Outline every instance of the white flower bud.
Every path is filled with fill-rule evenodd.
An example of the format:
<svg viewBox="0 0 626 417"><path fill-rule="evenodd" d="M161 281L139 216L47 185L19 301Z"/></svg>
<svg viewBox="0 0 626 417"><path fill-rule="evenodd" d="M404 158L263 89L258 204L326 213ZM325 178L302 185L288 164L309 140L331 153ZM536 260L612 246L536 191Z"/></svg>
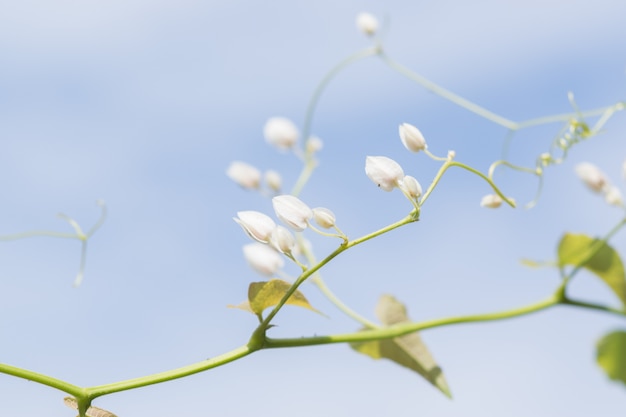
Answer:
<svg viewBox="0 0 626 417"><path fill-rule="evenodd" d="M270 238L270 242L271 246L277 250L282 253L286 253L290 254L295 246L296 241L294 237L290 231L286 228L282 226L277 226L273 231Z"/></svg>
<svg viewBox="0 0 626 417"><path fill-rule="evenodd" d="M622 196L620 191L617 187L613 186L609 186L605 191L605 200L608 204L617 206L621 206L623 205L623 201Z"/></svg>
<svg viewBox="0 0 626 417"><path fill-rule="evenodd" d="M625 160L622 165L622 174L623 178L625 178L626 180L626 160Z"/></svg>
<svg viewBox="0 0 626 417"><path fill-rule="evenodd" d="M243 250L244 256L249 265L257 272L266 276L271 276L284 266L284 261L280 254L270 247L260 243L251 243L243 246Z"/></svg>
<svg viewBox="0 0 626 417"><path fill-rule="evenodd" d="M227 176L241 187L249 189L255 189L260 186L261 174L257 168L241 161L234 161L229 166L226 172Z"/></svg>
<svg viewBox="0 0 626 417"><path fill-rule="evenodd" d="M485 195L481 200L480 206L482 207L491 208L496 208L500 207L503 201L501 197L499 195L495 194L488 194L490 195Z"/></svg>
<svg viewBox="0 0 626 417"><path fill-rule="evenodd" d="M422 134L416 127L408 123L404 123L399 126L399 134L402 142L405 147L410 151L414 152L418 152L427 148L426 142Z"/></svg>
<svg viewBox="0 0 626 417"><path fill-rule="evenodd" d="M575 168L575 172L579 177L591 190L595 192L599 192L606 188L609 184L609 182L605 175L594 165L590 163L585 162L578 164Z"/></svg>
<svg viewBox="0 0 626 417"><path fill-rule="evenodd" d="M265 182L269 188L276 192L279 192L282 186L282 179L279 173L273 170L269 170L265 172Z"/></svg>
<svg viewBox="0 0 626 417"><path fill-rule="evenodd" d="M306 148L307 152L311 153L315 153L319 151L323 148L323 142L319 137L315 136L311 136L306 143Z"/></svg>
<svg viewBox="0 0 626 417"><path fill-rule="evenodd" d="M238 223L251 238L262 243L268 243L272 232L276 226L275 222L268 216L262 213L255 211L242 211L237 213L238 218L233 218L234 221Z"/></svg>
<svg viewBox="0 0 626 417"><path fill-rule="evenodd" d="M402 185L403 189L413 198L416 199L420 197L422 193L422 188L418 181L413 177L408 175L403 178Z"/></svg>
<svg viewBox="0 0 626 417"><path fill-rule="evenodd" d="M332 211L326 208L319 207L313 209L313 217L315 221L319 226L323 228L328 229L334 226L336 221L336 217Z"/></svg>
<svg viewBox="0 0 626 417"><path fill-rule="evenodd" d="M383 156L367 156L365 170L367 176L379 187L385 191L391 191L401 182L404 177L404 173L402 168L398 163L391 159Z"/></svg>
<svg viewBox="0 0 626 417"><path fill-rule="evenodd" d="M267 142L272 145L282 150L287 150L293 147L296 143L298 139L299 133L297 128L293 122L286 118L280 117L271 117L266 123L264 127L264 135Z"/></svg>
<svg viewBox="0 0 626 417"><path fill-rule="evenodd" d="M371 36L375 34L377 30L379 25L378 21L375 16L366 12L362 12L357 15L356 21L356 25L359 30L366 35Z"/></svg>
<svg viewBox="0 0 626 417"><path fill-rule="evenodd" d="M308 220L312 218L313 214L312 210L304 203L296 197L291 195L283 195L272 198L272 203L277 217L289 227L297 231L302 231L308 227Z"/></svg>

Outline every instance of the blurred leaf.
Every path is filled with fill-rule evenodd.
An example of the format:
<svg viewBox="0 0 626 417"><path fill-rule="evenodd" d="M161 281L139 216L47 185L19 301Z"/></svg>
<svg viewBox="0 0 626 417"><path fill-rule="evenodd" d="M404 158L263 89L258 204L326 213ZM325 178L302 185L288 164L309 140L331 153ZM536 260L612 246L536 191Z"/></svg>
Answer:
<svg viewBox="0 0 626 417"><path fill-rule="evenodd" d="M266 282L254 282L249 285L248 294L248 299L250 310L254 313L260 316L265 309L277 305L285 294L292 284L282 280L274 279ZM302 307L321 314L323 314L312 307L306 298L300 291L296 290L287 301L286 304Z"/></svg>
<svg viewBox="0 0 626 417"><path fill-rule="evenodd" d="M417 332L411 334L391 339L352 343L351 347L355 350L376 359L387 358L418 373L447 396L451 398L451 393L441 369L435 361ZM405 306L390 295L382 295L376 308L376 314L381 322L386 326L397 324L410 321L407 315Z"/></svg>
<svg viewBox="0 0 626 417"><path fill-rule="evenodd" d="M575 267L581 266L601 278L612 290L617 295L624 305L626 305L626 280L623 263L618 253L610 246L606 242L580 234L574 234L566 233L561 240L558 247L559 266L571 265ZM592 252L597 249L597 252L589 258Z"/></svg>
<svg viewBox="0 0 626 417"><path fill-rule="evenodd" d="M542 265L540 262L525 258L522 258L520 261L521 264L528 267L534 268L538 268L542 266Z"/></svg>
<svg viewBox="0 0 626 417"><path fill-rule="evenodd" d="M626 331L615 331L604 336L597 344L597 361L599 366L606 372L607 376L613 380L620 381L626 385Z"/></svg>
<svg viewBox="0 0 626 417"><path fill-rule="evenodd" d="M550 267L555 266L555 262L553 261L536 261L531 259L525 258L523 258L519 260L521 264L527 267L534 268Z"/></svg>
<svg viewBox="0 0 626 417"><path fill-rule="evenodd" d="M234 305L230 304L226 306L229 308L234 308L243 310L254 314L254 311L251 309L250 304L248 300L246 300L237 305Z"/></svg>

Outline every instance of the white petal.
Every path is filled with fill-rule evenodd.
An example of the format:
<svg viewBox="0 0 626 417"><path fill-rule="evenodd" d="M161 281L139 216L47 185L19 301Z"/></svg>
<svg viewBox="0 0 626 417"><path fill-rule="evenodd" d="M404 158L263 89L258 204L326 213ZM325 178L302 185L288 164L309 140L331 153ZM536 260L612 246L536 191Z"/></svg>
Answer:
<svg viewBox="0 0 626 417"><path fill-rule="evenodd" d="M404 177L404 173L400 165L392 159L382 156L367 156L365 170L367 176L379 187L385 191L392 191L400 182Z"/></svg>
<svg viewBox="0 0 626 417"><path fill-rule="evenodd" d="M422 134L416 127L408 123L404 123L399 126L399 134L402 142L405 147L410 151L414 152L418 152L427 148L426 142Z"/></svg>
<svg viewBox="0 0 626 417"><path fill-rule="evenodd" d="M375 16L366 12L362 12L357 15L356 21L356 25L359 30L365 34L369 36L375 34L379 26L378 21Z"/></svg>
<svg viewBox="0 0 626 417"><path fill-rule="evenodd" d="M336 221L336 217L332 211L323 207L313 208L313 217L315 221L319 226L327 229L333 227Z"/></svg>
<svg viewBox="0 0 626 417"><path fill-rule="evenodd" d="M488 194L490 195L485 195L481 200L481 204L480 202L481 207L492 208L496 208L500 207L503 201L501 197L499 195L495 194Z"/></svg>
<svg viewBox="0 0 626 417"><path fill-rule="evenodd" d="M286 118L280 117L273 117L267 121L264 127L264 135L268 143L280 149L286 150L294 146L298 139L299 133L297 128L293 122Z"/></svg>
<svg viewBox="0 0 626 417"><path fill-rule="evenodd" d="M270 244L277 250L283 253L291 253L294 247L296 242L294 237L292 233L286 228L282 226L277 226L273 231L270 240Z"/></svg>
<svg viewBox="0 0 626 417"><path fill-rule="evenodd" d="M312 218L313 214L312 210L304 203L296 197L291 195L283 195L272 198L272 203L277 217L291 228L297 231L301 231L308 227L308 220Z"/></svg>
<svg viewBox="0 0 626 417"><path fill-rule="evenodd" d="M238 218L233 218L244 230L251 238L259 242L264 243L268 243L273 230L276 226L275 222L268 216L260 212L254 211L242 211L237 213Z"/></svg>
<svg viewBox="0 0 626 417"><path fill-rule="evenodd" d="M250 189L255 189L259 187L261 178L261 172L253 166L240 161L234 161L229 166L226 173L228 177L242 187Z"/></svg>
<svg viewBox="0 0 626 417"><path fill-rule="evenodd" d="M608 186L609 182L605 175L594 165L590 163L584 162L577 165L576 164L575 171L579 177L592 191L597 192L601 191Z"/></svg>
<svg viewBox="0 0 626 417"><path fill-rule="evenodd" d="M280 254L270 247L260 243L251 243L243 246L244 257L252 268L259 273L266 276L270 276L276 273L284 265L284 261Z"/></svg>

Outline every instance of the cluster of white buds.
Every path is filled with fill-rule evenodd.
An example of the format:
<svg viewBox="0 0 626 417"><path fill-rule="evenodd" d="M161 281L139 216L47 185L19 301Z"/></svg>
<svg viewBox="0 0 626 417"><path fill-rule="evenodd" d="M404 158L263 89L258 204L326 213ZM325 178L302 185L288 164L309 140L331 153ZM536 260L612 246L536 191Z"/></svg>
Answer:
<svg viewBox="0 0 626 417"><path fill-rule="evenodd" d="M596 193L603 193L605 200L608 204L623 207L624 204L621 192L617 187L611 184L607 176L596 166L588 162L584 162L579 164L575 167L575 171L578 176L589 189ZM624 174L626 177L626 161L623 166Z"/></svg>
<svg viewBox="0 0 626 417"><path fill-rule="evenodd" d="M366 156L365 174L380 188L385 191L389 192L398 187L403 193L417 208L418 200L422 194L422 188L417 179L412 176L404 174L404 170L396 161L384 156ZM427 145L423 135L414 125L404 123L399 126L399 135L402 143L406 149L412 152L417 152L427 149Z"/></svg>
<svg viewBox="0 0 626 417"><path fill-rule="evenodd" d="M257 242L245 245L243 250L245 258L254 270L264 275L273 275L285 265L280 253L284 254L293 259L297 250L296 240L290 229L297 232L301 232L310 226L310 220L314 219L317 224L324 228L335 227L335 215L331 210L321 207L312 209L298 198L292 195L281 195L271 198L276 217L282 221L288 228L275 223L273 219L263 213L255 211L240 211L233 220L240 225L249 237Z"/></svg>
<svg viewBox="0 0 626 417"><path fill-rule="evenodd" d="M268 170L263 174L255 167L242 161L235 161L230 164L226 172L228 177L243 188L251 190L260 190L263 181L267 187L264 191L270 191L273 196L272 202L276 217L288 227L277 225L273 219L265 214L257 211L240 211L233 220L238 223L250 238L256 242L243 246L244 257L254 270L264 275L273 275L284 266L283 254L297 262L295 258L300 250L292 231L301 232L310 226L310 220L314 219L317 224L324 228L336 227L334 214L326 208L312 209L296 197L291 195L279 195L282 188L282 179L279 173L273 170ZM297 155L302 156L302 149L296 148L300 134L298 129L292 121L283 117L273 117L268 119L263 128L263 135L269 144L282 151L293 151ZM311 135L306 141L304 151L309 157L323 148L322 139ZM318 233L327 234L315 229Z"/></svg>
<svg viewBox="0 0 626 417"><path fill-rule="evenodd" d="M276 195L280 193L282 189L282 177L277 171L269 169L263 175L260 170L253 166L247 163L239 161L234 161L228 167L226 173L228 177L244 189L253 190L258 190L262 191L264 195ZM263 135L268 143L281 151L293 151L296 155L301 156L302 150L297 148L298 141L300 133L296 125L289 119L282 117L271 117L266 122L263 129ZM321 139L315 136L310 136L306 142L304 151L308 154L311 155L322 149L323 145ZM260 190L263 178L266 188L263 190Z"/></svg>
<svg viewBox="0 0 626 417"><path fill-rule="evenodd" d="M241 161L234 161L228 166L226 173L228 177L244 189L255 190L260 190L262 174L256 167ZM263 174L263 178L267 187L272 193L276 193L280 192L282 185L282 179L279 173L273 170L268 170Z"/></svg>

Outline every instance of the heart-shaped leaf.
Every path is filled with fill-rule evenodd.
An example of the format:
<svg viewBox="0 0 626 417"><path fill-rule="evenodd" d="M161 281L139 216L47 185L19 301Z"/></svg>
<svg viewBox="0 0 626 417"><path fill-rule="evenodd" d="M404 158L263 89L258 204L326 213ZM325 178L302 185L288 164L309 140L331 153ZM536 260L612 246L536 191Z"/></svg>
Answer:
<svg viewBox="0 0 626 417"><path fill-rule="evenodd" d="M566 233L561 240L558 247L558 256L559 266L571 265L575 267L582 267L593 273L604 281L626 306L626 280L623 262L617 252L605 242L582 234L574 234Z"/></svg>
<svg viewBox="0 0 626 417"><path fill-rule="evenodd" d="M269 281L250 283L248 291L248 300L236 306L228 305L232 308L237 308L251 312L260 317L265 309L277 305L292 285L288 282L278 279L274 279ZM300 291L296 290L289 298L286 303L287 304L302 307L323 315L321 312L312 307L304 295Z"/></svg>
<svg viewBox="0 0 626 417"><path fill-rule="evenodd" d="M418 373L447 396L451 398L451 393L441 369L437 364L420 337L417 333L418 332L391 339L352 343L351 347L355 350L376 359L385 358L393 361ZM383 295L378 302L376 309L376 314L381 322L386 326L397 324L410 321L407 315L405 306L390 295Z"/></svg>

